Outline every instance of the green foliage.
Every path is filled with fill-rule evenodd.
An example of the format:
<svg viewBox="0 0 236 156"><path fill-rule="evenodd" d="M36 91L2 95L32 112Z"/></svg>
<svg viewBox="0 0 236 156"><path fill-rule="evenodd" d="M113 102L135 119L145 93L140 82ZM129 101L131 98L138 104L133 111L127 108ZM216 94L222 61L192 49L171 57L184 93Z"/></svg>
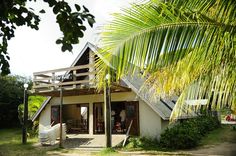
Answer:
<svg viewBox="0 0 236 156"><path fill-rule="evenodd" d="M122 9L122 12L114 14L114 18L111 22L104 26L101 36L102 40L100 53L107 63L99 62L98 60L97 67L99 72L97 74L100 79L99 87L102 88L106 72L113 70L117 72L111 72L111 77L116 77L117 82L124 76L140 73L144 73L139 75L148 79L143 86L143 91L148 92L155 97L157 96L162 97L179 95L179 97L170 119L175 119L192 109L184 102L187 99L210 99L212 96L212 102L207 104L207 106L218 110L223 106L229 105L232 110L236 110L236 88L235 84L236 78L236 43L236 25L235 21L236 17L236 0L190 0L186 1L180 0L156 0L135 3L129 7Z"/></svg>
<svg viewBox="0 0 236 156"><path fill-rule="evenodd" d="M37 111L40 107L42 103L46 100L46 97L40 96L29 96L28 99L28 117L29 119L33 117L33 116ZM23 114L24 106L24 104L20 104L18 108L19 111L23 113L20 114Z"/></svg>
<svg viewBox="0 0 236 156"><path fill-rule="evenodd" d="M27 139L27 144L23 145L22 142L22 130L20 129L0 129L0 137L1 135L0 144L0 155L3 156L29 156L45 156L47 151L47 149L42 149L38 147L32 145L38 142L38 138L36 137L32 137Z"/></svg>
<svg viewBox="0 0 236 156"><path fill-rule="evenodd" d="M26 78L19 76L0 76L0 124L0 128L3 127L19 126L18 113L17 108L18 110L18 105L23 102L23 97L24 89L23 85L25 82L29 82L30 81Z"/></svg>
<svg viewBox="0 0 236 156"><path fill-rule="evenodd" d="M211 131L218 128L220 124L219 123L218 119L216 117L208 116L200 116L202 117L198 117L191 119L189 119L185 120L171 128L167 128L161 135L160 141L160 145L165 148L176 149L186 149L196 147L199 143L202 137L209 133Z"/></svg>
<svg viewBox="0 0 236 156"><path fill-rule="evenodd" d="M131 137L130 139L129 137L128 143L125 147L125 149L129 149L130 151L130 149L141 150L156 150L160 149L159 145L158 140L142 137Z"/></svg>
<svg viewBox="0 0 236 156"><path fill-rule="evenodd" d="M38 128L39 122L37 121L32 122L31 119L33 116L38 110L42 104L46 99L46 97L40 96L29 96L28 99L28 120L29 118L27 127L28 135L29 137L33 137L37 135L38 133ZM21 122L23 118L24 108L24 104L20 104L18 107L18 117Z"/></svg>
<svg viewBox="0 0 236 156"><path fill-rule="evenodd" d="M7 53L8 41L15 35L14 33L17 27L25 25L33 29L38 30L39 28L40 17L32 8L28 8L26 5L27 2L33 0L2 0L0 3L0 46L0 67L2 76L10 73L9 65L10 66L8 61L10 60L9 54ZM56 21L58 24L63 35L63 36L55 42L62 45L61 49L63 52L67 50L72 52L72 45L78 43L80 38L82 38L86 29L84 22L87 22L92 27L95 22L94 15L90 14L88 9L84 6L81 8L77 3L73 9L67 2L59 0L44 0L45 4L46 2L52 10L56 17ZM41 13L46 13L43 9L38 12Z"/></svg>
<svg viewBox="0 0 236 156"><path fill-rule="evenodd" d="M112 148L106 148L104 149L97 154L98 155L104 156L105 155L109 156L118 155L118 152Z"/></svg>

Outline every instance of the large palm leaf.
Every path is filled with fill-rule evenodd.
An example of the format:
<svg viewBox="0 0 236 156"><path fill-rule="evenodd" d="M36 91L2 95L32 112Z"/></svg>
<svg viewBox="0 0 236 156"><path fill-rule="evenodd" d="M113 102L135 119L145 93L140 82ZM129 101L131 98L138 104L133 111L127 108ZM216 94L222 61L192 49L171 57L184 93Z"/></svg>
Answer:
<svg viewBox="0 0 236 156"><path fill-rule="evenodd" d="M210 0L206 1L198 0L190 0L186 1L180 0L171 0L166 2L160 1L151 1L144 4L133 4L131 8L123 9L123 12L114 15L114 20L105 26L102 34L101 55L110 63L110 67L98 62L99 74L102 78L111 67L116 70L116 79L118 80L123 76L134 73L134 71L140 70L146 74L150 75L144 87L145 88L153 87L156 91L154 95L166 95L178 94L180 97L172 114L172 119L180 115L185 106L183 101L186 99L207 98L212 98L211 107L214 108L226 105L230 106L235 110L236 96L236 69L236 49L236 17L236 1L232 0Z"/></svg>

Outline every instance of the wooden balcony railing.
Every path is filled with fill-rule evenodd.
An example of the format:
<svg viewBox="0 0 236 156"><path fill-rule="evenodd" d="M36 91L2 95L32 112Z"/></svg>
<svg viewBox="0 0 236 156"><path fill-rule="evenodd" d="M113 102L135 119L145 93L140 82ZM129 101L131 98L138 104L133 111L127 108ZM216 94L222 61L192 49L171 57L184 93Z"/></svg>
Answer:
<svg viewBox="0 0 236 156"><path fill-rule="evenodd" d="M88 88L94 87L94 80L96 72L95 72L94 68L94 64L86 64L88 65L83 65L65 68L58 69L39 72L32 73L34 77L33 82L33 91L34 93L41 92L57 90L58 88L63 87L64 89L68 89L85 88L90 87Z"/></svg>

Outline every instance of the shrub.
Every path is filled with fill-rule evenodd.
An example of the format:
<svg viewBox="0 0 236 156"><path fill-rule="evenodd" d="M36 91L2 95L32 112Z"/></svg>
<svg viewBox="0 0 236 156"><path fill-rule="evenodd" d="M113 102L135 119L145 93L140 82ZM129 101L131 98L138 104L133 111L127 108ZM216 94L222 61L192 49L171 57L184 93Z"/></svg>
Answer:
<svg viewBox="0 0 236 156"><path fill-rule="evenodd" d="M129 137L128 144L126 146L127 149L141 149L146 150L155 149L159 148L159 144L157 140L156 139L152 139L143 137L131 137L130 139Z"/></svg>
<svg viewBox="0 0 236 156"><path fill-rule="evenodd" d="M118 152L112 148L106 148L102 150L97 154L102 156L106 155L111 156L112 155L116 155Z"/></svg>
<svg viewBox="0 0 236 156"><path fill-rule="evenodd" d="M167 128L161 135L160 141L160 145L165 148L178 149L185 149L192 148L198 145L199 142L202 137L210 131L217 128L220 125L218 120L216 117L206 116L200 116L202 117L198 117L191 119L187 119L171 128Z"/></svg>
<svg viewBox="0 0 236 156"><path fill-rule="evenodd" d="M27 131L28 138L29 137L37 137L38 135L39 130L38 125L39 127L39 121L35 121L33 122L30 120L28 120Z"/></svg>

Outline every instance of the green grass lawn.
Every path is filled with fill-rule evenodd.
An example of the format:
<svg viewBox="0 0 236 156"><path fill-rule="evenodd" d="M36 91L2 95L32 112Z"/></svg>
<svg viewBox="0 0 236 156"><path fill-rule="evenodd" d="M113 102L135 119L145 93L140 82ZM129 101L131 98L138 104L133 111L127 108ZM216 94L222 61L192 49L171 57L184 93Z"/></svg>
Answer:
<svg viewBox="0 0 236 156"><path fill-rule="evenodd" d="M40 150L34 147L33 144L37 142L37 138L28 138L27 144L23 145L21 142L21 130L19 129L0 129L0 156L12 156L19 155L17 156L34 155L40 156L42 155L46 155L46 150L40 149Z"/></svg>
<svg viewBox="0 0 236 156"><path fill-rule="evenodd" d="M130 154L134 155L131 153L125 153L126 151L130 151L134 152L138 150L140 150L144 152L144 154L156 155L183 155L187 154L183 152L167 151L159 151L160 149L155 146L151 147L140 149L134 149L136 148L130 149L125 148L123 149L119 149L119 153L117 150L109 149L105 149L100 152L84 152L80 150L72 149L61 149L57 147L59 146L47 146L49 147L35 146L35 143L39 142L37 138L28 138L27 144L26 145L22 145L21 140L21 129L0 129L0 156L32 156L55 155L71 155L69 154L76 155L92 155L101 156L105 155L110 156L131 155ZM211 132L204 137L203 138L200 144L199 148L201 148L201 146L214 145L219 144L225 142L236 143L236 130L235 130L230 126L226 125L222 126L222 127ZM151 144L148 145L151 146Z"/></svg>
<svg viewBox="0 0 236 156"><path fill-rule="evenodd" d="M223 125L218 129L214 130L210 133L208 134L201 140L200 145L200 146L211 145L219 144L223 142L225 142L236 143L236 129L235 131L231 125Z"/></svg>
<svg viewBox="0 0 236 156"><path fill-rule="evenodd" d="M0 129L0 156L34 156L55 155L61 155L59 156L66 155L83 155L104 156L120 156L131 155L128 153L120 153L116 150L108 148L106 150L106 148L102 150L99 152L92 152L86 151L84 152L77 149L61 149L57 147L59 146L47 146L49 147L35 146L35 143L39 142L37 138L28 138L27 144L23 145L21 142L21 129ZM154 151L150 151L149 154L158 154ZM161 152L163 155L164 153Z"/></svg>
<svg viewBox="0 0 236 156"><path fill-rule="evenodd" d="M100 152L94 152L84 151L73 149L62 149L58 148L58 145L52 146L45 146L47 147L38 146L34 145L39 142L37 137L29 138L27 140L27 144L23 145L22 143L22 139L21 137L22 133L21 129L0 129L0 156L37 156L54 155L52 156L59 155L87 155L91 155L100 156L105 155L120 156L120 155L117 151L109 149L105 149Z"/></svg>

